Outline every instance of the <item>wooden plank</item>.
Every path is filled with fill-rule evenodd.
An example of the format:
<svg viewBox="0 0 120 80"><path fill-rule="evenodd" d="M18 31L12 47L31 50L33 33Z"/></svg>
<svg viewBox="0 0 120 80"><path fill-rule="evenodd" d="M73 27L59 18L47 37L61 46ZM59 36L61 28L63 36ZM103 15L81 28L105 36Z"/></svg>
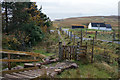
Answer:
<svg viewBox="0 0 120 80"><path fill-rule="evenodd" d="M4 50L0 51L0 53L8 53L12 54L25 55L30 55L42 58L45 58L46 56L39 53L27 52L20 51L8 50L2 49Z"/></svg>
<svg viewBox="0 0 120 80"><path fill-rule="evenodd" d="M43 69L38 69L29 71L20 72L18 73L22 74L36 78L38 76L39 76L43 73L42 70ZM36 75L37 74L39 75Z"/></svg>
<svg viewBox="0 0 120 80"><path fill-rule="evenodd" d="M41 60L28 60L16 59L0 59L0 61L5 62L36 62Z"/></svg>
<svg viewBox="0 0 120 80"><path fill-rule="evenodd" d="M5 77L5 79L15 79L16 77L16 79L20 78L20 77L12 75L13 74L7 74L3 77Z"/></svg>
<svg viewBox="0 0 120 80"><path fill-rule="evenodd" d="M11 54L22 55L29 55L25 53L20 53L16 52L18 53L12 52L0 51L0 53L5 54Z"/></svg>
<svg viewBox="0 0 120 80"><path fill-rule="evenodd" d="M26 75L25 75L18 73L13 73L10 75L12 75L23 78L23 79L28 78L26 79L31 79L34 78Z"/></svg>
<svg viewBox="0 0 120 80"><path fill-rule="evenodd" d="M20 72L25 71L36 69L38 69L38 67L30 67L32 68L27 68L16 70L14 70L2 71L2 75L9 74L14 72L18 72L22 71Z"/></svg>

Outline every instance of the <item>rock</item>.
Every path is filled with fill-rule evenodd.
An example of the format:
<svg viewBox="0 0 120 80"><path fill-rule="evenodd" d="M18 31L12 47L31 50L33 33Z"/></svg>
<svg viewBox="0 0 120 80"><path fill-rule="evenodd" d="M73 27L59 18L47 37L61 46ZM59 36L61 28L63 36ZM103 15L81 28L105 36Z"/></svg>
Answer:
<svg viewBox="0 0 120 80"><path fill-rule="evenodd" d="M78 65L76 63L72 63L71 66L71 67L78 68Z"/></svg>
<svg viewBox="0 0 120 80"><path fill-rule="evenodd" d="M21 66L18 65L18 66L11 68L11 70L15 70L22 69L25 67Z"/></svg>
<svg viewBox="0 0 120 80"><path fill-rule="evenodd" d="M56 62L56 59L52 59L54 60L50 60L50 62Z"/></svg>
<svg viewBox="0 0 120 80"><path fill-rule="evenodd" d="M56 61L59 61L59 58L56 58Z"/></svg>
<svg viewBox="0 0 120 80"><path fill-rule="evenodd" d="M23 69L25 67L21 66L18 65L16 68L19 69Z"/></svg>
<svg viewBox="0 0 120 80"><path fill-rule="evenodd" d="M47 57L47 59L45 59L45 62L49 62L50 61Z"/></svg>
<svg viewBox="0 0 120 80"><path fill-rule="evenodd" d="M56 70L54 71L59 73L63 71L60 69L54 69Z"/></svg>

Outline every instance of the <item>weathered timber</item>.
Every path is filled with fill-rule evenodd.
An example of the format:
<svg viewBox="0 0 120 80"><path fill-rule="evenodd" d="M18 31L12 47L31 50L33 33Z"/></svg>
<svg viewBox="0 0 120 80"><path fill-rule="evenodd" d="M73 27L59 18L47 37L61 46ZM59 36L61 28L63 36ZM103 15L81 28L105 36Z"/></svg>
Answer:
<svg viewBox="0 0 120 80"><path fill-rule="evenodd" d="M93 36L93 41L92 50L91 61L91 63L93 63L94 53L94 38Z"/></svg>
<svg viewBox="0 0 120 80"><path fill-rule="evenodd" d="M26 71L36 69L38 69L38 67L30 67L32 68L27 68L16 70L14 70L2 71L2 75L7 74L9 74L15 72Z"/></svg>
<svg viewBox="0 0 120 80"><path fill-rule="evenodd" d="M12 54L25 55L29 55L42 58L45 58L46 56L39 53L27 52L20 51L8 50L2 49L4 50L0 51L0 53L5 53L9 54L7 53Z"/></svg>
<svg viewBox="0 0 120 80"><path fill-rule="evenodd" d="M28 60L16 59L0 59L1 62L36 62L41 60Z"/></svg>
<svg viewBox="0 0 120 80"><path fill-rule="evenodd" d="M59 59L62 60L62 55L63 57L62 53L63 55L62 50L62 42L59 42Z"/></svg>

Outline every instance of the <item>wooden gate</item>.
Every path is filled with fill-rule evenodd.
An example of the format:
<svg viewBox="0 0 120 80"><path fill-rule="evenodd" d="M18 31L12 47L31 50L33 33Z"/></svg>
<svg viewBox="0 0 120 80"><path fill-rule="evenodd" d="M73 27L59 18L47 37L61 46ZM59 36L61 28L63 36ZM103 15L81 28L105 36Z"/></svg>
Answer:
<svg viewBox="0 0 120 80"><path fill-rule="evenodd" d="M77 45L68 46L64 45L63 46L61 41L59 44L59 58L62 60L66 59L70 60L74 59L72 60L77 60L79 57L79 55L84 54L86 55L87 51L87 42L86 45L80 45L79 41L77 44Z"/></svg>

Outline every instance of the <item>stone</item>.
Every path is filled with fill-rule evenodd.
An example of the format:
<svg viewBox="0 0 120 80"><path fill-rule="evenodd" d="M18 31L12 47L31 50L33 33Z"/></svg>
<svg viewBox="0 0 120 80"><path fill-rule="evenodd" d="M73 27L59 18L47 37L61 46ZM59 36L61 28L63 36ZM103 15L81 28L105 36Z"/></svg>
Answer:
<svg viewBox="0 0 120 80"><path fill-rule="evenodd" d="M54 71L59 73L63 71L60 69L54 69L56 70Z"/></svg>
<svg viewBox="0 0 120 80"><path fill-rule="evenodd" d="M71 67L78 68L78 65L76 63L72 63L71 66Z"/></svg>

